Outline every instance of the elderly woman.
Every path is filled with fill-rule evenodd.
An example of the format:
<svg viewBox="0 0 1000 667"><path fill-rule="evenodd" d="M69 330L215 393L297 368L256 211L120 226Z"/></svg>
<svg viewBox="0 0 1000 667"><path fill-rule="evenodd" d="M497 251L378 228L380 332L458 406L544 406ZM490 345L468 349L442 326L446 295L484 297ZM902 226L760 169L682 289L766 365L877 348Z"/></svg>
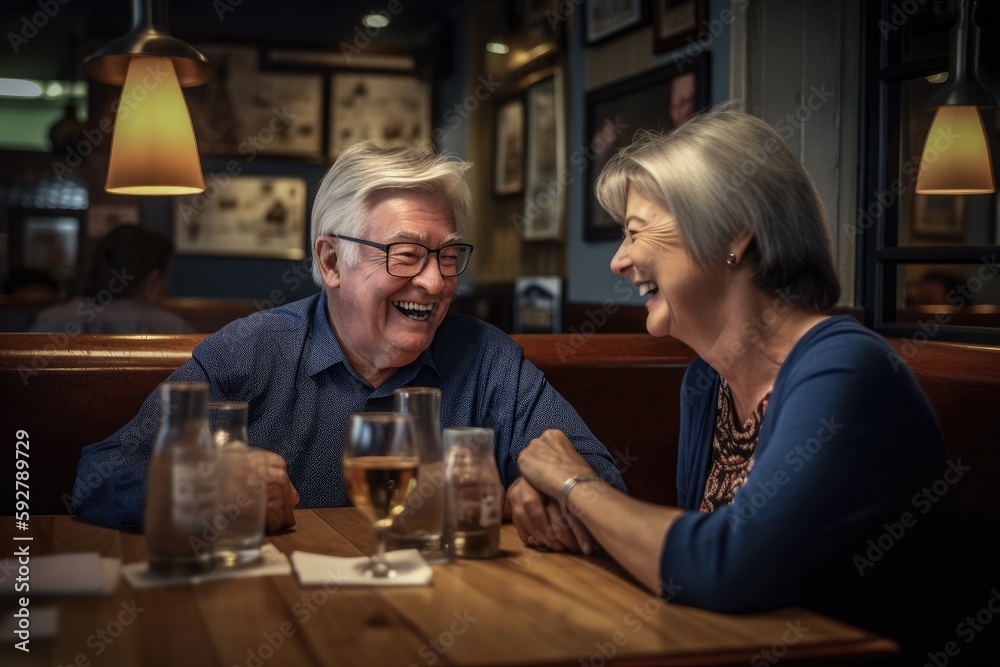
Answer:
<svg viewBox="0 0 1000 667"><path fill-rule="evenodd" d="M673 601L725 612L750 612L794 604L814 608L897 638L914 618L893 613L936 592L920 584L940 565L957 512L954 492L928 493L937 480L956 481L933 409L907 367L882 338L847 316L824 315L839 297L825 216L817 192L801 164L772 128L757 118L726 107L693 118L668 134L644 133L608 163L596 184L599 202L623 228L623 239L610 264L615 273L629 278L646 301L648 331L655 336L674 336L697 352L682 384L678 468L678 508L656 506L631 498L601 481L558 431L548 431L521 452L518 462L524 479L551 501L525 507L523 539L547 547L554 541L545 527L557 502L576 532L583 552L594 548L593 539L646 586ZM650 419L656 419L656 402L672 398L649 396Z"/></svg>

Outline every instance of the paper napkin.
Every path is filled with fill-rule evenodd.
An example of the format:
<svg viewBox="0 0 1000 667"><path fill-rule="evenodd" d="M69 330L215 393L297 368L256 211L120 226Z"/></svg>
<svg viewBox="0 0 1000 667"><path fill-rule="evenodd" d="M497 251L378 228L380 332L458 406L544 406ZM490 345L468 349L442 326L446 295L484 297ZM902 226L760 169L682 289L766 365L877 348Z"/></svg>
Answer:
<svg viewBox="0 0 1000 667"><path fill-rule="evenodd" d="M386 557L388 561L397 572L394 577L376 578L363 574L364 567L370 560L367 556L359 557L339 557L296 551L291 554L292 564L301 584L307 586L334 584L342 586L411 586L426 585L431 582L433 574L432 569L423 558L418 549L406 549L387 552Z"/></svg>
<svg viewBox="0 0 1000 667"><path fill-rule="evenodd" d="M133 588L142 588L214 581L220 579L291 574L291 569L287 556L271 544L264 544L261 549L262 560L256 564L233 568L215 570L211 572L188 576L166 577L150 573L147 562L131 563L123 567L122 571L126 579Z"/></svg>
<svg viewBox="0 0 1000 667"><path fill-rule="evenodd" d="M20 619L15 617L11 612L0 624L0 643L15 644L25 641L51 639L56 637L58 629L59 611L57 607L32 607L29 612L30 616L30 630L26 631L21 625Z"/></svg>
<svg viewBox="0 0 1000 667"><path fill-rule="evenodd" d="M30 578L27 582L30 587L30 595L111 595L117 586L122 562L116 558L102 558L98 552L79 552L39 556L31 556L30 561ZM2 591L7 594L19 595L15 585L15 577L9 577L2 587Z"/></svg>

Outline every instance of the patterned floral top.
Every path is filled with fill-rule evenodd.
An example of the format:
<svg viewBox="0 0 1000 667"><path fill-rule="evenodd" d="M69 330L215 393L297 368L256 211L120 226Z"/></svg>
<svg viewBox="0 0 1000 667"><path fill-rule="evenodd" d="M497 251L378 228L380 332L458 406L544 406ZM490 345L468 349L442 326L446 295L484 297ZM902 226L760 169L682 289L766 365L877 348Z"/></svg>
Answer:
<svg viewBox="0 0 1000 667"><path fill-rule="evenodd" d="M717 414L713 432L711 456L711 466L706 483L700 508L701 512L712 513L718 508L731 502L736 491L745 483L746 477L752 468L761 425L768 403L770 391L763 397L754 411L742 425L737 425L733 397L727 381L722 377L717 400Z"/></svg>

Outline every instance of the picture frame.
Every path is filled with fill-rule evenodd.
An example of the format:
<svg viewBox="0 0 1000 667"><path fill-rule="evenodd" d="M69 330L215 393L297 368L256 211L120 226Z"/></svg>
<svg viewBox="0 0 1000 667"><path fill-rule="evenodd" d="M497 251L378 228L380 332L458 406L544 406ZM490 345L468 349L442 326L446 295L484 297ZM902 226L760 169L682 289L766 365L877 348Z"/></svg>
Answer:
<svg viewBox="0 0 1000 667"><path fill-rule="evenodd" d="M563 280L561 276L524 276L518 278L515 283L512 333L560 333L562 326L563 292Z"/></svg>
<svg viewBox="0 0 1000 667"><path fill-rule="evenodd" d="M86 263L85 214L85 210L23 208L12 211L8 230L9 266L13 269L33 269L49 275L66 291L71 291L75 286L78 270Z"/></svg>
<svg viewBox="0 0 1000 667"><path fill-rule="evenodd" d="M706 19L706 11L707 0L652 0L653 48L654 53L661 53L682 45L691 40L695 40L703 32Z"/></svg>
<svg viewBox="0 0 1000 667"><path fill-rule="evenodd" d="M631 144L635 132L640 129L668 131L698 111L709 107L710 75L710 53L706 52L681 65L673 63L587 93L585 115L586 143L592 156L587 166L587 184L585 206L584 239L588 241L603 241L621 238L621 229L597 202L594 190L597 178L606 163L619 149Z"/></svg>
<svg viewBox="0 0 1000 667"><path fill-rule="evenodd" d="M411 74L397 73L380 74L361 72L337 72L331 76L329 103L329 137L327 155L332 161L347 146L363 139L375 139L386 145L416 148L428 148L433 146L431 138L431 118L432 100L430 83Z"/></svg>
<svg viewBox="0 0 1000 667"><path fill-rule="evenodd" d="M589 0L585 5L585 42L588 47L620 35L647 22L647 0Z"/></svg>
<svg viewBox="0 0 1000 667"><path fill-rule="evenodd" d="M965 197L950 195L915 195L913 197L912 212L913 235L914 240L925 239L935 239L953 241L961 241L964 235Z"/></svg>
<svg viewBox="0 0 1000 667"><path fill-rule="evenodd" d="M324 80L321 74L293 70L261 69L259 48L255 46L207 44L197 46L215 67L215 76L206 84L186 89L186 95L200 153L207 156L246 156L247 160L260 156L321 161L324 156Z"/></svg>
<svg viewBox="0 0 1000 667"><path fill-rule="evenodd" d="M541 77L525 90L526 156L524 196L525 207L520 229L523 240L548 240L561 238L561 226L565 215L567 186L563 183L566 173L566 146L563 98L563 81L561 71L554 68L548 76Z"/></svg>
<svg viewBox="0 0 1000 667"><path fill-rule="evenodd" d="M495 195L500 196L514 195L523 192L525 173L525 105L523 97L516 97L499 103L496 113L496 130L494 138L494 171L493 190Z"/></svg>
<svg viewBox="0 0 1000 667"><path fill-rule="evenodd" d="M173 198L173 233L177 255L205 255L250 257L300 260L306 257L305 238L308 222L306 218L306 182L304 178L288 176L235 175L210 197L205 194Z"/></svg>

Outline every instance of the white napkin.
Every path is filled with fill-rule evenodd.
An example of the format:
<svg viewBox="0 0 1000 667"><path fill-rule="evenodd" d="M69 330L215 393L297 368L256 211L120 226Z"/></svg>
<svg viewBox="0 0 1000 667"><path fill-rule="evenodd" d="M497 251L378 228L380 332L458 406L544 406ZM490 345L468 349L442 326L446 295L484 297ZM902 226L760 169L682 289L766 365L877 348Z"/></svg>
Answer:
<svg viewBox="0 0 1000 667"><path fill-rule="evenodd" d="M327 585L331 583L341 586L409 586L426 585L431 582L433 574L432 569L423 558L418 549L405 549L386 552L386 559L397 572L394 576L383 578L375 578L364 574L363 569L370 559L366 556L358 557L339 557L296 551L291 554L291 561L301 584L305 586Z"/></svg>
<svg viewBox="0 0 1000 667"><path fill-rule="evenodd" d="M126 579L133 588L143 588L205 582L221 579L292 574L287 556L270 543L263 545L261 549L262 560L256 564L227 569L221 569L210 572L188 576L166 577L150 573L147 562L130 563L124 566L122 571Z"/></svg>
<svg viewBox="0 0 1000 667"><path fill-rule="evenodd" d="M121 560L116 558L103 558L96 552L80 552L30 557L30 578L28 582L31 595L109 595L113 593L117 585L121 568ZM2 589L4 593L18 595L15 577L9 577ZM17 564L12 561L15 573Z"/></svg>
<svg viewBox="0 0 1000 667"><path fill-rule="evenodd" d="M20 618L15 618L14 613L18 613L19 608L9 614L0 624L0 643L11 644L18 644L25 641L51 639L57 635L59 614L58 607L29 607L29 613L30 625L28 629L21 628ZM30 643L25 645L30 648Z"/></svg>

